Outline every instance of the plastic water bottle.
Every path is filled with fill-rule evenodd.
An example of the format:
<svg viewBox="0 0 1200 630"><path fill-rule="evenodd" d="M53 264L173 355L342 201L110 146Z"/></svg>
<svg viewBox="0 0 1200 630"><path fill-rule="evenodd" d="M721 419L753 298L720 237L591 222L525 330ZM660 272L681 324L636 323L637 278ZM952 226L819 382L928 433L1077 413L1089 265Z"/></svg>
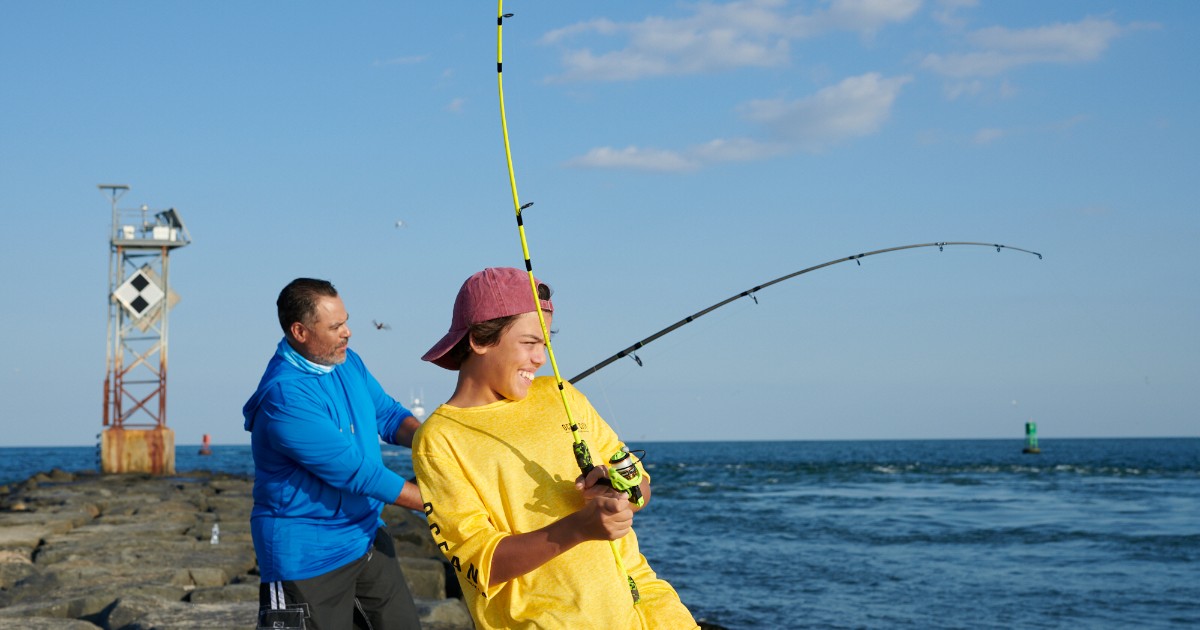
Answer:
<svg viewBox="0 0 1200 630"><path fill-rule="evenodd" d="M211 533L210 544L215 545L219 543L219 539L220 531L218 523L214 523L212 527Z"/></svg>

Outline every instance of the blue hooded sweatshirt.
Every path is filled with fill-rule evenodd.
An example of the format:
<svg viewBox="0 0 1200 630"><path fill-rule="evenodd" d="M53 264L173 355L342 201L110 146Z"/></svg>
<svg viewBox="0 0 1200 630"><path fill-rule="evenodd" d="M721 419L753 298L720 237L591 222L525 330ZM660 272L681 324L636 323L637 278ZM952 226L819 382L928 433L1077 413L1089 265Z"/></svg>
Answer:
<svg viewBox="0 0 1200 630"><path fill-rule="evenodd" d="M348 349L346 361L332 368L310 364L293 351L284 339L271 359L255 393L244 406L245 429L252 433L252 449L255 466L254 505L251 515L252 534L262 581L301 580L320 575L355 561L367 553L382 522L380 516L384 505L398 498L405 480L383 465L378 436L392 444L397 430L411 412L387 395L356 353Z"/></svg>

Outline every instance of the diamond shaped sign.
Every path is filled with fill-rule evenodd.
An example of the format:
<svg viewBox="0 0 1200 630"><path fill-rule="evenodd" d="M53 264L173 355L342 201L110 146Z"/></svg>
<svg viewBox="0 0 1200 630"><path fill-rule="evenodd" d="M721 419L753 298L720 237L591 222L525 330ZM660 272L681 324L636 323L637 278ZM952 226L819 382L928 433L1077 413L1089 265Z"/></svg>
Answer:
<svg viewBox="0 0 1200 630"><path fill-rule="evenodd" d="M147 269L143 268L135 271L112 295L135 319L139 319L165 298L165 293L152 278Z"/></svg>

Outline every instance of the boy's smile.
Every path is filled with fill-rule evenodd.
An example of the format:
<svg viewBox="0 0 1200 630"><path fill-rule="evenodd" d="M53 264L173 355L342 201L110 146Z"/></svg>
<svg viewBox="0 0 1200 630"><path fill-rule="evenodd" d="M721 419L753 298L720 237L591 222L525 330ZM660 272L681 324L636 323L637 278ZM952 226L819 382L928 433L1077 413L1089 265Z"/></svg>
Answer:
<svg viewBox="0 0 1200 630"><path fill-rule="evenodd" d="M488 404L504 399L519 401L527 396L536 372L546 362L545 341L536 311L517 315L511 325L502 333L497 345L475 348L476 355L469 361L477 364L471 371L471 377L481 386L479 390L491 399L476 404ZM550 326L551 314L545 313L546 323Z"/></svg>

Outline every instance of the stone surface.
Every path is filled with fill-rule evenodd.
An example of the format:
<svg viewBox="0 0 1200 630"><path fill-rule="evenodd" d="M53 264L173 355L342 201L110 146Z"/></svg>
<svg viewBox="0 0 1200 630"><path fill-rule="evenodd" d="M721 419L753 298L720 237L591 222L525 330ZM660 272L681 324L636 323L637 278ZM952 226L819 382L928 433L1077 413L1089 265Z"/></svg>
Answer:
<svg viewBox="0 0 1200 630"><path fill-rule="evenodd" d="M0 628L90 630L254 629L257 614L259 580L249 525L252 479L200 472L168 476L75 474L57 470L39 474L24 482L0 487ZM468 610L461 600L447 564L435 545L423 517L390 505L382 514L389 534L393 537L408 586L415 599L424 630L474 630ZM214 524L219 528L218 544L211 544ZM702 630L723 630L718 626L701 623Z"/></svg>
<svg viewBox="0 0 1200 630"><path fill-rule="evenodd" d="M444 563L438 560L421 558L400 557L400 563L410 591L414 598L433 599L445 598L446 575Z"/></svg>
<svg viewBox="0 0 1200 630"><path fill-rule="evenodd" d="M87 621L70 619L40 618L26 618L21 621L18 627L22 630L96 630L97 626Z"/></svg>
<svg viewBox="0 0 1200 630"><path fill-rule="evenodd" d="M257 613L259 580L249 525L252 479L200 472L167 476L75 474L55 470L0 488L0 628L25 628L150 630L254 628ZM446 565L420 515L391 506L383 515L388 531L394 538L403 570L427 630L469 630L474 627L461 600L446 596ZM218 544L211 544L214 524L219 528Z"/></svg>

